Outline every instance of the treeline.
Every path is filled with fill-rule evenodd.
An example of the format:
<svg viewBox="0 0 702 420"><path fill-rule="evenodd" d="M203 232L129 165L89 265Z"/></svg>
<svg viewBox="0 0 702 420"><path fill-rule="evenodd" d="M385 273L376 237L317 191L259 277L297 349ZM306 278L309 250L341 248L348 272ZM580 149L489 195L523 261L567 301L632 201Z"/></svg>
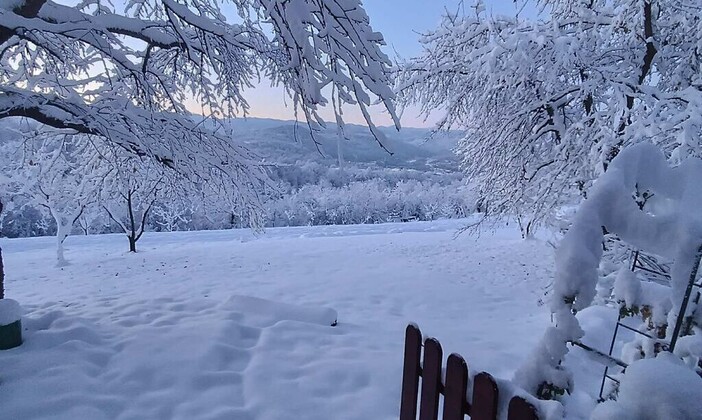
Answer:
<svg viewBox="0 0 702 420"><path fill-rule="evenodd" d="M331 167L323 163L311 161L288 165L273 165L269 168L274 186L262 199L265 227L341 224L361 224L464 217L475 211L475 198L459 172L430 172L408 169L347 164L345 168ZM247 228L251 224L248 216L229 208L216 197L184 197L181 193L178 198L160 197L151 210L146 220L146 231L169 231ZM22 197L13 197L14 203L3 215L0 234L5 237L23 237L55 235L57 227L53 217L43 208ZM73 234L94 234L123 232L110 218L100 205L84 209L73 228Z"/></svg>
<svg viewBox="0 0 702 420"><path fill-rule="evenodd" d="M314 185L305 185L287 195L267 203L267 226L278 226L324 225L329 224L361 224L418 220L433 220L443 218L463 218L475 210L475 201L461 180L456 180L448 184L442 184L410 179L393 183L381 178L376 178L362 181L355 181L337 188L327 181Z"/></svg>

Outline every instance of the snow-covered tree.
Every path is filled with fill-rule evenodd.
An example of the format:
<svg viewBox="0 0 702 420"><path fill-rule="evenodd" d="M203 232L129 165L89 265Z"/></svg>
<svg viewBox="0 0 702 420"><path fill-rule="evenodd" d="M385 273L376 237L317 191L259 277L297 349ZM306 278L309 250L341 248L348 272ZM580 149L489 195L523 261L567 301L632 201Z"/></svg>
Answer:
<svg viewBox="0 0 702 420"><path fill-rule="evenodd" d="M54 220L56 227L57 251L57 264L61 266L67 264L64 255L63 243L71 232L75 223L89 205L94 205L105 178L110 170L87 137L78 135L57 135L50 132L29 137L15 154L11 164L4 167L5 177L4 186L14 195L20 195L29 199L23 204L37 206L45 210Z"/></svg>
<svg viewBox="0 0 702 420"><path fill-rule="evenodd" d="M48 0L15 0L0 3L0 118L15 116L26 117L55 128L101 138L138 156L150 156L202 185L215 186L248 207L257 202L257 189L266 178L257 159L229 133L219 119L249 110L243 91L264 77L285 88L292 98L292 104L312 126L322 122L318 107L332 104L340 120L342 104L358 106L379 142L383 136L373 126L368 108L377 97L399 125L392 102L393 94L388 82L389 59L380 49L382 35L373 31L360 0L234 0L224 3L214 0L132 0L117 3L87 0L71 6ZM189 113L194 109L209 116L195 119Z"/></svg>
<svg viewBox="0 0 702 420"><path fill-rule="evenodd" d="M159 199L163 199L177 190L182 191L182 186L178 188L175 181L171 178L164 167L155 164L150 160L127 154L115 149L115 154L109 158L113 167L112 176L107 179L102 190L102 206L110 218L128 238L130 252L136 252L136 244L146 230L148 217Z"/></svg>
<svg viewBox="0 0 702 420"><path fill-rule="evenodd" d="M95 233L102 233L101 229L104 225L103 220L104 222L103 211L97 202L98 205L91 205L86 207L78 218L77 223L78 226L83 235L87 235Z"/></svg>
<svg viewBox="0 0 702 420"><path fill-rule="evenodd" d="M541 20L488 15L481 0L469 12L444 17L439 27L421 37L424 53L404 63L399 74L397 88L404 104L420 103L426 113L438 110L443 113L437 128L465 130L465 137L457 149L469 178L479 185L481 207L488 215L498 217L519 215L526 235L561 205L586 194L593 180L604 171L619 151L631 144L647 141L660 145L670 160L678 162L688 156L702 156L702 3L681 0L631 0L621 1L541 0L529 3L544 11Z"/></svg>
<svg viewBox="0 0 702 420"><path fill-rule="evenodd" d="M273 226L341 224L364 224L415 219L422 220L463 217L474 211L471 194L462 181L458 180L444 185L416 181L411 179L393 184L386 179L380 177L367 180L351 182L337 187L327 182L306 186L265 203L267 210L267 223Z"/></svg>
<svg viewBox="0 0 702 420"><path fill-rule="evenodd" d="M155 204L151 212L154 225L160 230L169 232L181 230L186 230L192 219L193 212L197 210L198 205L191 200L189 196L179 196L174 199L170 197L166 200L161 200Z"/></svg>

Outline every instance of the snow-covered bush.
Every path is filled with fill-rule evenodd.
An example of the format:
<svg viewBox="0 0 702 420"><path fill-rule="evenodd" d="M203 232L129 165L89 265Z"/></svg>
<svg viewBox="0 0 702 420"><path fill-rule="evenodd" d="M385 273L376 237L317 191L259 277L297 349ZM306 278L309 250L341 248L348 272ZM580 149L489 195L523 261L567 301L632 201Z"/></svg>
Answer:
<svg viewBox="0 0 702 420"><path fill-rule="evenodd" d="M654 357L676 340L674 329L691 273L699 257L702 244L702 215L699 211L702 205L702 160L690 158L671 168L662 152L651 144L640 144L623 150L612 162L607 172L599 178L578 210L575 219L559 245L556 254L556 268L551 307L556 325L549 328L527 362L515 375L515 379L522 387L546 399L573 389L573 377L562 364L570 343L579 341L585 335L575 314L591 305L596 297L599 271L603 250L604 231L613 233L635 248L645 250L674 260L671 272L670 287L643 281L626 267L620 270L613 285L614 299L625 313L643 315L642 330L653 331L652 338L639 339L625 348L622 357L630 363L638 359ZM684 312L684 327L679 333L684 336L674 352L696 369L702 350L698 337L702 336L702 300L696 299ZM636 191L646 191L661 204L643 208L636 200Z"/></svg>

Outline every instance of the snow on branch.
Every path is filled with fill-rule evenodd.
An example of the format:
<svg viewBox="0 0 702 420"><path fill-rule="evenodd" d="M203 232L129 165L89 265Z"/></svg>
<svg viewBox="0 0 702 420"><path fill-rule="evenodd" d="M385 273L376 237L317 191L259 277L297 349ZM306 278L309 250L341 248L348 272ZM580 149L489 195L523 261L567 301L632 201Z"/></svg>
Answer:
<svg viewBox="0 0 702 420"><path fill-rule="evenodd" d="M536 226L563 205L585 196L592 183L607 167L618 152L629 145L644 141L660 145L671 162L679 162L689 156L702 156L702 89L700 47L702 40L701 7L680 0L620 2L585 2L562 0L536 1L549 12L545 20L488 15L479 0L474 11L444 17L438 28L421 36L424 52L402 64L396 87L402 105L419 104L426 114L439 113L438 129L457 129L466 133L457 150L469 177L478 183L489 215L499 218L518 215L531 219Z"/></svg>
<svg viewBox="0 0 702 420"><path fill-rule="evenodd" d="M220 177L218 184L225 185L236 179L234 190L250 199L257 193L244 193L263 177L256 159L216 122L250 109L243 92L263 77L283 86L292 97L295 108L303 113L309 124L323 124L318 108L332 103L342 125L341 104L358 105L376 139L382 144L382 135L374 126L367 109L378 101L390 113L399 129L390 82L390 60L381 52L382 36L373 30L359 0L231 0L237 16L226 18L223 6L216 0L130 0L121 11L108 2L84 1L72 8L49 0L28 0L5 3L0 9L0 118L15 116L29 117L52 127L98 136L139 155L153 156L169 166L199 178L203 172ZM190 116L193 100L208 116L205 124Z"/></svg>

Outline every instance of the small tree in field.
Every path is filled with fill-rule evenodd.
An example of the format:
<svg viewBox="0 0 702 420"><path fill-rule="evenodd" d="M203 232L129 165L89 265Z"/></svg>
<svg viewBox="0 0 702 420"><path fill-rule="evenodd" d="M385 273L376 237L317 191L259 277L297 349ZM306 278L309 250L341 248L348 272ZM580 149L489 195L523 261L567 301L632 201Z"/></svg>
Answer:
<svg viewBox="0 0 702 420"><path fill-rule="evenodd" d="M481 208L488 217L518 217L527 235L558 207L586 195L594 179L605 170L619 151L631 144L647 141L660 145L670 160L676 163L687 157L702 155L702 23L702 4L681 0L633 0L619 1L541 0L527 3L545 11L543 21L489 15L480 0L469 13L445 16L438 28L422 36L425 53L404 63L399 75L397 88L403 104L420 103L426 113L439 109L443 113L436 129L461 129L466 136L457 148L468 176L479 186Z"/></svg>
<svg viewBox="0 0 702 420"><path fill-rule="evenodd" d="M49 133L34 135L27 138L21 148L13 154L13 160L4 170L6 177L5 185L13 194L27 197L26 205L34 205L45 210L56 223L57 257L57 265L62 266L67 264L64 254L63 244L72 231L74 225L88 207L95 204L102 185L110 170L86 136L60 135Z"/></svg>
<svg viewBox="0 0 702 420"><path fill-rule="evenodd" d="M88 235L92 233L96 233L100 227L100 222L104 221L102 209L97 202L98 205L91 205L87 206L78 218L77 223L80 230L83 235Z"/></svg>
<svg viewBox="0 0 702 420"><path fill-rule="evenodd" d="M170 198L169 196L167 200L159 200L151 211L154 219L154 224L158 226L160 230L170 232L177 231L188 227L192 220L192 214L198 208L198 204L194 203L191 196L190 196Z"/></svg>
<svg viewBox="0 0 702 420"><path fill-rule="evenodd" d="M122 232L126 234L129 242L129 252L136 252L136 244L146 230L148 217L159 199L164 199L172 185L163 168L143 159L123 154L112 161L115 165L113 175L106 182L102 192L102 205L111 220L115 222Z"/></svg>

